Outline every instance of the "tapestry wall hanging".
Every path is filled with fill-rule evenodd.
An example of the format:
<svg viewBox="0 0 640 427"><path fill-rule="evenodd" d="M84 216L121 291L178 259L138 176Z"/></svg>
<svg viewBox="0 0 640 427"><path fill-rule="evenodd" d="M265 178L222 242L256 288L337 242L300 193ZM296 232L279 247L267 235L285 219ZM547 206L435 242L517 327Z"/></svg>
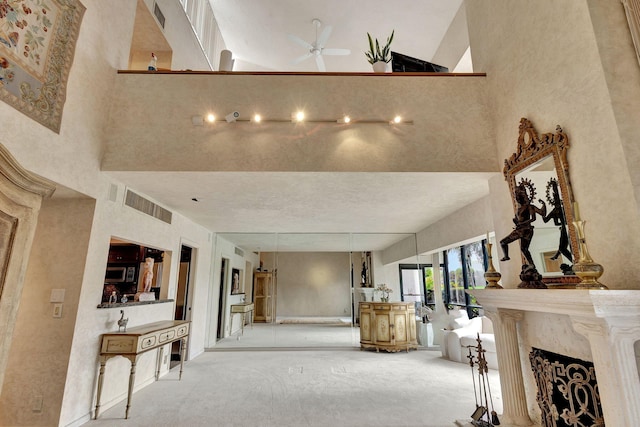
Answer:
<svg viewBox="0 0 640 427"><path fill-rule="evenodd" d="M66 97L66 86L81 22L85 9L79 0L0 0L0 99L35 120L59 134L63 108Z"/></svg>

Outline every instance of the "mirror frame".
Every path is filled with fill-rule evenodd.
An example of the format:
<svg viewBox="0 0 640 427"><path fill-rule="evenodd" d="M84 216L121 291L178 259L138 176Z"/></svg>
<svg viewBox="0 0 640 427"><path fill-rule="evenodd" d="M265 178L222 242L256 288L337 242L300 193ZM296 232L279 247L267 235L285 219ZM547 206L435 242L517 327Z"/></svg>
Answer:
<svg viewBox="0 0 640 427"><path fill-rule="evenodd" d="M556 132L539 135L530 120L526 118L520 118L519 135L517 143L517 151L504 161L503 174L509 186L514 212L517 208L517 203L515 198L516 180L516 175L530 166L547 157L552 156L555 167L568 230L569 242L574 265L579 258L579 249L576 229L572 226L574 219L574 198L569 176L569 166L567 158L567 150L570 145L567 135L559 125L556 126ZM571 275L567 276L560 275L558 276L545 276L542 280L544 284L555 283L580 283L579 277ZM521 260L525 262L524 257L521 252Z"/></svg>

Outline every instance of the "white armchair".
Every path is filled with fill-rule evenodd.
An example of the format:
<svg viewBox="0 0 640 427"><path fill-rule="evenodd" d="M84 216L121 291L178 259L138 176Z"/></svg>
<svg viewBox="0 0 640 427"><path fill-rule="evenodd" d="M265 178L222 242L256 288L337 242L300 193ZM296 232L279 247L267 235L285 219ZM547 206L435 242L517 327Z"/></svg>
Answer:
<svg viewBox="0 0 640 427"><path fill-rule="evenodd" d="M451 321L448 328L444 330L444 342L442 348L443 357L453 361L468 363L468 346L477 346L477 339L479 334L489 369L498 369L498 365L495 342L491 321L485 316L481 316L469 319L465 310L455 310L450 313ZM472 355L476 355L475 350L472 349Z"/></svg>

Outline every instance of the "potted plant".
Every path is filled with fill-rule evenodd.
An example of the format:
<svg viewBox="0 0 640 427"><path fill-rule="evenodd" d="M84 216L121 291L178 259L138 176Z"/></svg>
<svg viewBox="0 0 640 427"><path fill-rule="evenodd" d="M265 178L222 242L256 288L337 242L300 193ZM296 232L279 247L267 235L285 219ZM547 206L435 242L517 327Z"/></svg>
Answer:
<svg viewBox="0 0 640 427"><path fill-rule="evenodd" d="M393 40L395 30L393 30L391 35L387 39L386 45L381 49L378 39L375 39L375 45L370 34L367 32L370 50L365 52L368 62L373 65L374 72L385 72L387 65L391 60L391 56L390 45Z"/></svg>

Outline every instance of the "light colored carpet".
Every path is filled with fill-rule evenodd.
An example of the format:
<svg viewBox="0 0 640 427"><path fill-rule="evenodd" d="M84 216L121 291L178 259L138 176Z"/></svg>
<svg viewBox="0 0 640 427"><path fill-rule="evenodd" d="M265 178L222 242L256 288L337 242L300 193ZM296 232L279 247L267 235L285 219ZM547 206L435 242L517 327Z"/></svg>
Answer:
<svg viewBox="0 0 640 427"><path fill-rule="evenodd" d="M134 394L129 420L123 420L125 402L120 403L86 424L91 427L128 426L187 426L334 427L387 427L412 426L435 427L453 426L455 420L468 419L476 407L471 369L468 365L441 359L440 352L423 350L398 353L366 351L346 346L342 348L302 348L285 350L271 347L269 351L245 348L225 348L205 353L186 363L182 380L178 382L178 371L174 369L158 381ZM503 412L498 373L491 369L489 376L496 412ZM350 330L343 327L323 327L319 324L289 335L311 334L315 330ZM252 334L257 335L272 328L245 330L245 336L238 343L242 343ZM280 325L277 330L297 325Z"/></svg>

